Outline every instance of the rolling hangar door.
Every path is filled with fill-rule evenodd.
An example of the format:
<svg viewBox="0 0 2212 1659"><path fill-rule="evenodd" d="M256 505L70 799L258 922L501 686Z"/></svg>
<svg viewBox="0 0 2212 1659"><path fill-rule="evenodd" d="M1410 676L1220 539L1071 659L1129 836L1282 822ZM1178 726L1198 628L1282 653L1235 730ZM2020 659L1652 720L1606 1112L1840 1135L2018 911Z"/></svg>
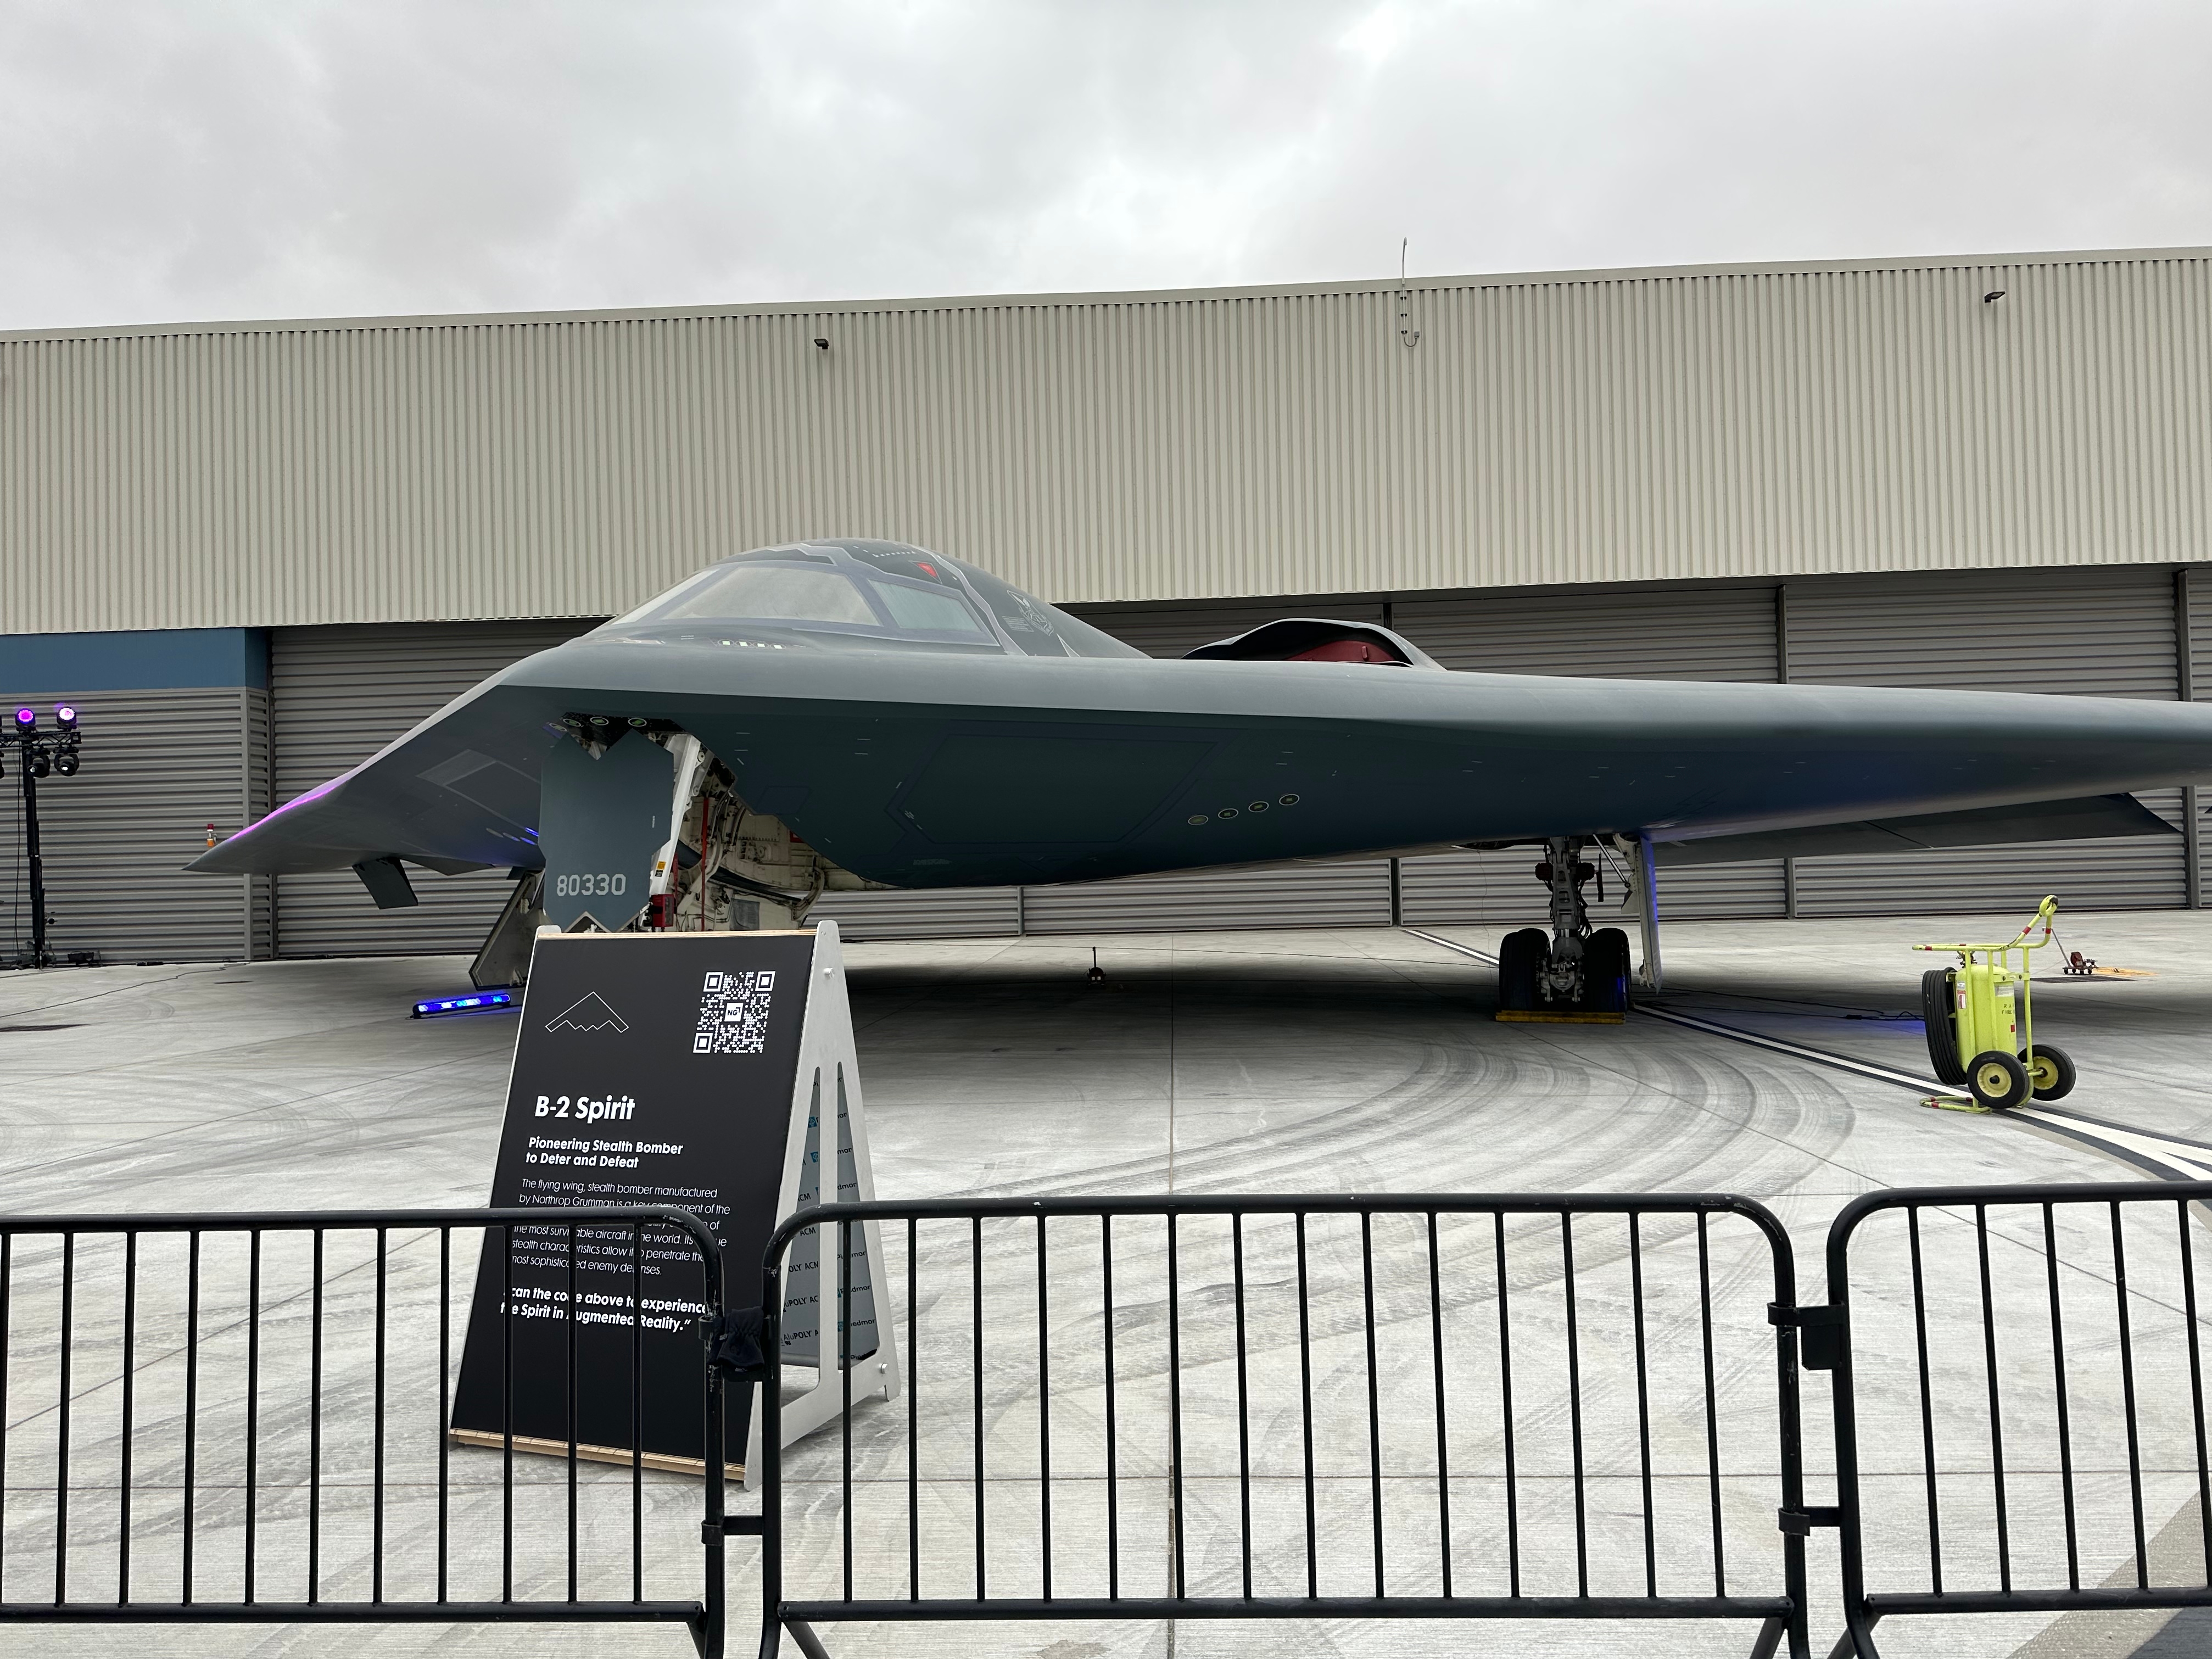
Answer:
<svg viewBox="0 0 2212 1659"><path fill-rule="evenodd" d="M226 836L269 810L270 757L265 641L255 629L224 629L0 636L0 688L12 708L27 702L49 728L57 704L76 708L83 734L81 773L50 776L37 786L51 948L61 957L91 951L106 963L263 959L271 952L269 879L187 874L211 832ZM12 752L0 788L0 961L11 962L31 945L32 926L17 762Z"/></svg>
<svg viewBox="0 0 2212 1659"><path fill-rule="evenodd" d="M270 635L270 672L276 800L288 802L356 765L489 674L596 627L596 619L324 626L274 629ZM447 877L410 866L417 907L378 911L351 871L275 878L276 952L283 957L476 951L511 890L503 871Z"/></svg>
<svg viewBox="0 0 2212 1659"><path fill-rule="evenodd" d="M1390 601L1305 599L1126 610L1080 607L1087 619L1157 656L1169 657L1285 615L1315 614L1392 625L1451 669L1627 678L1809 682L2173 698L2212 683L2212 581L2192 581L2190 568L2157 566L1836 576L1727 585L1503 591ZM1662 915L1674 920L1992 911L2027 908L2051 890L2071 908L2172 908L2191 902L2187 837L1872 857L1778 860L1670 870L1661 879ZM1394 915L1389 861L1127 878L1079 886L836 896L822 905L857 938L1386 925ZM1397 918L1410 925L1540 923L1545 907L1530 849L1404 859L1397 872ZM2185 824L2183 791L2147 793L2144 803L2179 826ZM2193 651L2192 674L2182 676L2184 648Z"/></svg>

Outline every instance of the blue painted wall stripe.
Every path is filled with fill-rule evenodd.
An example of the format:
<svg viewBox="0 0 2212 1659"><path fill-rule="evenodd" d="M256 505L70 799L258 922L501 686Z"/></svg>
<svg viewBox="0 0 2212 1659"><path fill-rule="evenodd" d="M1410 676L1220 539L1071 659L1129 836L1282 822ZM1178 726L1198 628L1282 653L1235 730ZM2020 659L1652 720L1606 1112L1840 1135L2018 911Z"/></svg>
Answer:
<svg viewBox="0 0 2212 1659"><path fill-rule="evenodd" d="M0 635L0 699L34 696L40 694L203 687L269 687L269 651L265 629L212 629Z"/></svg>

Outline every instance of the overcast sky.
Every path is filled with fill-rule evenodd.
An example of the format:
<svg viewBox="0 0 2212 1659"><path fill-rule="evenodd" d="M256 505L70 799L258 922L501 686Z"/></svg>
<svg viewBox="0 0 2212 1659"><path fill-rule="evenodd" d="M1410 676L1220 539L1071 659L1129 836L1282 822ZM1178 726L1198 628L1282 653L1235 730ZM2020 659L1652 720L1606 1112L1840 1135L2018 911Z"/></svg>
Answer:
<svg viewBox="0 0 2212 1659"><path fill-rule="evenodd" d="M2130 3L1470 0L1470 3L708 4L657 0L0 0L0 329L202 319L663 305L1337 280L1395 275L1402 236L1416 275L1635 264L2212 243L2212 4Z"/></svg>

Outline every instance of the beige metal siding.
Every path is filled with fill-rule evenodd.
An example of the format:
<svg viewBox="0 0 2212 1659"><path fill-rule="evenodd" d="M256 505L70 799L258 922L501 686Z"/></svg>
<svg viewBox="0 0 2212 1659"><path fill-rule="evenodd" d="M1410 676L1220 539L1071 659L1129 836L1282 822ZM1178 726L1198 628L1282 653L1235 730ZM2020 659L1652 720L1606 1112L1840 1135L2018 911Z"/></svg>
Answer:
<svg viewBox="0 0 2212 1659"><path fill-rule="evenodd" d="M65 700L81 710L83 768L76 777L40 780L38 793L52 949L62 953L88 950L118 962L223 960L268 954L267 881L186 873L185 867L205 849L207 826L232 834L266 804L255 753L266 757L267 694L257 689L197 688L178 690L40 693L33 700L43 711ZM27 948L31 933L27 870L21 840L21 782L11 756L7 776L0 781L0 957Z"/></svg>
<svg viewBox="0 0 2212 1659"><path fill-rule="evenodd" d="M175 327L0 337L0 631L600 615L625 608L722 552L799 534L901 535L968 557L1057 600L1132 601L2018 565L2144 564L2212 558L2212 256L2185 252L1431 279L1414 294L1419 345L1401 345L1390 286L842 304L814 308Z"/></svg>
<svg viewBox="0 0 2212 1659"><path fill-rule="evenodd" d="M538 622L396 627L283 629L270 636L277 798L289 801L348 769L482 679L525 656L574 637L588 623ZM410 876L421 902L414 908L380 912L350 871L277 878L276 952L285 957L475 951L511 890L502 871L447 877L410 866Z"/></svg>

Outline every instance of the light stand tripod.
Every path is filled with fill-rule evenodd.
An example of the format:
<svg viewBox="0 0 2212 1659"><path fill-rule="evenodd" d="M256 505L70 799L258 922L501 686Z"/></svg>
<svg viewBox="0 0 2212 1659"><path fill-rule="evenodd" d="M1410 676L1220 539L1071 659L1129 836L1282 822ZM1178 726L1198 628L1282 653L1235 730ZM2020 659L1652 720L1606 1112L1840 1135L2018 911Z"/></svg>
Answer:
<svg viewBox="0 0 2212 1659"><path fill-rule="evenodd" d="M0 754L9 748L18 750L26 853L27 857L32 918L31 948L15 965L41 968L52 965L56 958L49 947L36 787L38 780L55 772L67 778L79 771L80 732L76 709L64 703L55 709L56 728L51 732L40 729L35 708L19 705L9 725L0 732Z"/></svg>

